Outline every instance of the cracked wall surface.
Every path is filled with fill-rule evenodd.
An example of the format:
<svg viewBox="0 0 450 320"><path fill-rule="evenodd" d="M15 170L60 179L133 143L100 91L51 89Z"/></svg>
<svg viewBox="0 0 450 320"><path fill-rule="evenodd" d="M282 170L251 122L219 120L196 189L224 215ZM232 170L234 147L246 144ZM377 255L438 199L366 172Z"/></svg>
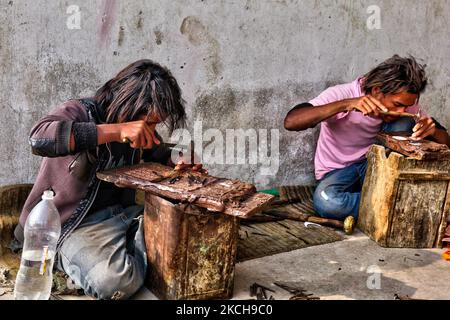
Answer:
<svg viewBox="0 0 450 320"><path fill-rule="evenodd" d="M130 1L108 0L88 1L0 0L0 114L2 118L0 129L0 185L33 182L40 163L39 157L32 156L27 141L29 130L38 119L67 99L88 96L129 63L142 58L150 58L170 68L181 86L187 105L190 129L195 120L202 120L204 128L230 129L280 129L280 169L273 176L261 176L257 165L215 165L209 168L212 174L238 178L254 183L261 188L286 184L314 184L313 160L318 128L299 133L286 132L283 128L283 117L293 105L313 98L328 86L351 81L394 53L414 55L426 60L430 84L422 99L423 108L445 126L450 126L450 115L446 110L449 98L450 68L450 41L448 35L450 20L450 2L443 0L316 1L312 0L294 1L213 1L209 0L171 1L142 0ZM371 4L380 7L381 29L369 30L366 23L370 14L366 11ZM80 9L80 29L68 29L68 5L77 5Z"/></svg>

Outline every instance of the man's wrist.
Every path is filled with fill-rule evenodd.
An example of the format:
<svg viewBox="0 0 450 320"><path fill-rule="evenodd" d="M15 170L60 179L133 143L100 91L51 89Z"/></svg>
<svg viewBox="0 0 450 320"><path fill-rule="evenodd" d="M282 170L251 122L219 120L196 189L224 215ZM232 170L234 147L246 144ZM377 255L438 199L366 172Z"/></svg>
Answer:
<svg viewBox="0 0 450 320"><path fill-rule="evenodd" d="M344 99L346 100L341 100L339 104L339 111L337 112L347 112L351 111L351 106L350 99Z"/></svg>
<svg viewBox="0 0 450 320"><path fill-rule="evenodd" d="M98 144L102 144L110 142L120 142L121 134L121 129L120 124L100 124L102 125L97 125L98 137Z"/></svg>

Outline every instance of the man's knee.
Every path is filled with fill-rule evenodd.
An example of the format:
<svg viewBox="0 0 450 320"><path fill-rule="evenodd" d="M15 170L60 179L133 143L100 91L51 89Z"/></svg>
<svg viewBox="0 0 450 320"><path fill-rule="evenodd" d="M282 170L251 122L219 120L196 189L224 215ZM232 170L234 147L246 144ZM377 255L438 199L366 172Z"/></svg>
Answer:
<svg viewBox="0 0 450 320"><path fill-rule="evenodd" d="M144 274L135 269L130 267L121 272L112 272L106 265L92 270L91 270L85 279L85 292L90 295L98 299L110 299L117 300L126 299L132 296L141 288L144 283Z"/></svg>
<svg viewBox="0 0 450 320"><path fill-rule="evenodd" d="M61 250L60 255L61 266L63 270L77 286L82 288L87 295L100 299L127 299L137 292L141 288L144 283L145 277L145 266L138 261L131 257L111 261L111 256L106 256L100 261L95 259L91 256L84 259L79 259L80 255L75 255L73 260L69 260Z"/></svg>
<svg viewBox="0 0 450 320"><path fill-rule="evenodd" d="M322 217L326 218L339 219L343 219L352 214L356 219L358 213L355 209L355 206L352 202L353 199L349 199L344 193L337 192L331 188L321 188L319 185L314 194L313 200L314 208L317 214Z"/></svg>
<svg viewBox="0 0 450 320"><path fill-rule="evenodd" d="M144 283L144 279L141 279L137 282L135 278L132 282L122 279L118 277L114 279L109 278L105 278L100 281L97 280L94 290L92 293L95 298L105 300L120 300L127 299L133 295L141 288Z"/></svg>

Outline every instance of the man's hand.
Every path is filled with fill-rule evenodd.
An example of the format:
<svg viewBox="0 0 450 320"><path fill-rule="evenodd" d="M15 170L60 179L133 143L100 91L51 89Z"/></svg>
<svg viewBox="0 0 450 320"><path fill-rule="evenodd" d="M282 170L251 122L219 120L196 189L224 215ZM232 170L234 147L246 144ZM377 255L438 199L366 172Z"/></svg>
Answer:
<svg viewBox="0 0 450 320"><path fill-rule="evenodd" d="M151 149L154 144L159 144L160 142L155 135L155 125L150 125L146 122L142 120L136 121L117 124L120 134L118 142L128 142L132 148L138 148Z"/></svg>
<svg viewBox="0 0 450 320"><path fill-rule="evenodd" d="M432 118L426 117L422 117L421 119L417 121L416 125L413 128L413 134L411 135L411 139L416 140L420 140L425 138L429 136L434 136L436 132L436 127L434 122Z"/></svg>
<svg viewBox="0 0 450 320"><path fill-rule="evenodd" d="M365 96L346 100L347 102L347 106L346 110L349 111L357 110L362 112L366 116L371 116L380 117L380 111L388 112L388 110L380 101L369 95Z"/></svg>
<svg viewBox="0 0 450 320"><path fill-rule="evenodd" d="M189 164L183 163L185 162L181 160L177 162L177 164L174 169L176 170L180 170L180 171L191 167L192 171L198 171L206 174L209 172L205 169L202 169L203 165L201 164Z"/></svg>
<svg viewBox="0 0 450 320"><path fill-rule="evenodd" d="M189 168L194 171L198 171L206 174L209 172L205 169L203 169L203 165L197 162L200 162L197 155L194 155L194 164L190 164L187 155L185 156L181 151L178 158L177 158L173 163L171 159L169 165L174 166L174 170L178 170L180 171Z"/></svg>

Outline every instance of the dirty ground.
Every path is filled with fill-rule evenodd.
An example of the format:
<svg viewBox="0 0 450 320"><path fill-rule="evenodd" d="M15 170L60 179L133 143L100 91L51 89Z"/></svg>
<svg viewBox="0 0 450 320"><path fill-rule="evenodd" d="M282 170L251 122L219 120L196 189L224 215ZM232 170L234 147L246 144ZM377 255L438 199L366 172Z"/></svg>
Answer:
<svg viewBox="0 0 450 320"><path fill-rule="evenodd" d="M276 292L268 292L268 298L281 299L290 299L293 294L275 285L276 282L285 284L305 290L306 295L310 294L323 300L335 299L340 300L355 299L394 300L398 297L416 299L450 299L448 288L450 277L448 261L441 259L442 249L404 249L382 248L358 230L353 236L344 236L346 240L310 247L256 259L236 264L235 281L233 299L257 299L250 296L250 288L255 282ZM151 292L143 288L132 298L138 300L157 299ZM61 299L92 299L85 296L65 295ZM0 300L12 298L12 293L6 293L0 296ZM441 281L435 281L437 276Z"/></svg>
<svg viewBox="0 0 450 320"><path fill-rule="evenodd" d="M274 251L245 257L243 250L236 266L233 299L294 299L298 300L319 299L380 299L384 300L405 299L450 299L450 295L447 290L450 277L448 270L448 262L442 258L443 249L404 249L382 248L358 230L352 235L345 235L343 231L329 228L316 226L305 228L303 223L298 221L283 220L256 224L249 223L257 228L249 232L273 234L275 223L287 231L286 225L305 239L298 241L299 245L289 248L281 246L265 246ZM0 261L0 300L13 298L13 281L19 259L18 255L13 254L10 249L3 247L4 251ZM72 286L65 275L59 272L54 275L53 299L91 299ZM307 187L300 193L298 188L294 190L281 189L280 201L287 198L296 202L296 207L308 212L311 191ZM148 289L142 288L132 299L157 299ZM240 245L241 249L252 244L245 241L244 233L250 229L248 222L240 229ZM316 229L324 241L310 241L319 238L313 234ZM253 233L253 239L264 236ZM442 281L435 282L437 274Z"/></svg>

